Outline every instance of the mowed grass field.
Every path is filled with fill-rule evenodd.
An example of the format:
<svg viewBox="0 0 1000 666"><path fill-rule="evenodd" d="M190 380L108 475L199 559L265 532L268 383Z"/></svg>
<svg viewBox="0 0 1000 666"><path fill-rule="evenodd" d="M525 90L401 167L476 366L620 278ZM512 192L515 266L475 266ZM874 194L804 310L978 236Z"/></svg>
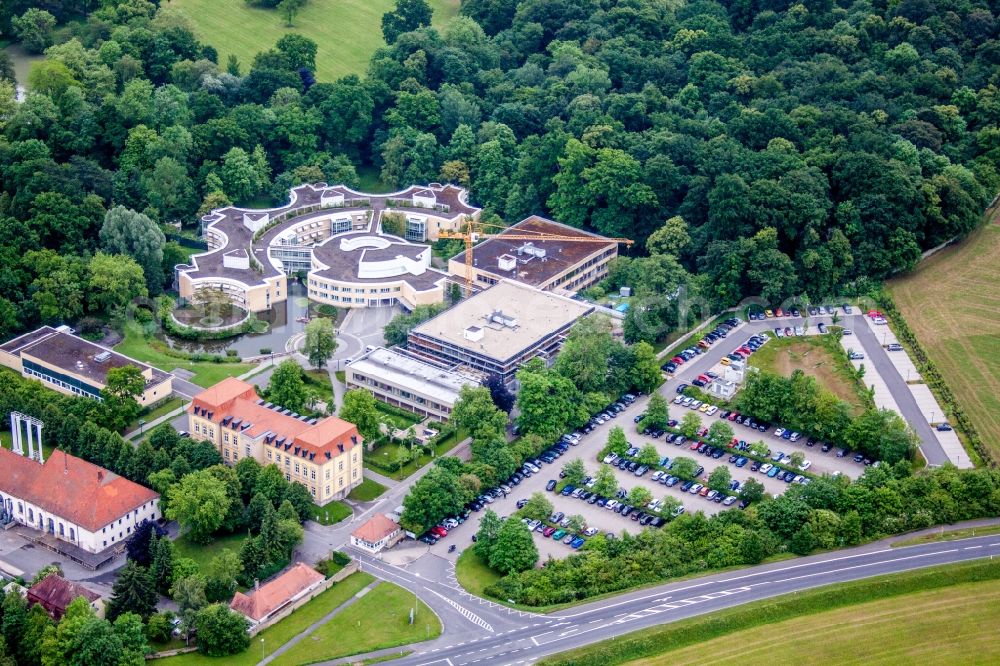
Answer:
<svg viewBox="0 0 1000 666"><path fill-rule="evenodd" d="M199 39L215 47L219 53L219 63L224 67L230 54L238 56L244 75L248 72L256 53L270 49L285 33L296 32L314 40L318 46L316 79L321 82L330 82L348 74L364 74L374 50L384 44L381 32L381 16L395 6L394 0L310 0L295 19L293 27L289 28L277 11L250 7L242 0L173 0L168 6L190 20ZM433 12L433 23L438 27L458 14L460 0L428 0Z"/></svg>
<svg viewBox="0 0 1000 666"><path fill-rule="evenodd" d="M733 633L694 645L627 663L648 666L699 666L703 664L744 666L748 664L790 665L901 664L933 664L937 666L1000 663L1000 642L996 638L995 628L1000 620L1000 580L960 585L842 608Z"/></svg>
<svg viewBox="0 0 1000 666"><path fill-rule="evenodd" d="M1000 260L1000 212L994 211L992 219L961 243L938 252L922 262L914 272L889 283L888 287L905 318L976 427L985 445L991 448L995 456L1000 456L1000 287Z"/></svg>
<svg viewBox="0 0 1000 666"><path fill-rule="evenodd" d="M839 398L852 405L860 412L863 408L857 392L857 383L851 375L852 367L842 354L833 354L826 344L831 340L825 336L813 335L790 338L772 338L770 342L760 348L750 357L749 364L762 370L788 377L796 368L817 380L821 386L830 391Z"/></svg>

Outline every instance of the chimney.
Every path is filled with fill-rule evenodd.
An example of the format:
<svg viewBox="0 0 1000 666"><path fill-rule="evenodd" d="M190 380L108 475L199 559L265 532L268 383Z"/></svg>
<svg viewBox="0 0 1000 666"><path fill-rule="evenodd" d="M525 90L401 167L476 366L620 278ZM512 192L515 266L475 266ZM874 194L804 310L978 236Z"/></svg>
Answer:
<svg viewBox="0 0 1000 666"><path fill-rule="evenodd" d="M97 476L98 482L101 482L103 479L103 470L98 470L97 472Z"/></svg>
<svg viewBox="0 0 1000 666"><path fill-rule="evenodd" d="M259 579L254 578L254 589L255 591L259 590Z"/></svg>

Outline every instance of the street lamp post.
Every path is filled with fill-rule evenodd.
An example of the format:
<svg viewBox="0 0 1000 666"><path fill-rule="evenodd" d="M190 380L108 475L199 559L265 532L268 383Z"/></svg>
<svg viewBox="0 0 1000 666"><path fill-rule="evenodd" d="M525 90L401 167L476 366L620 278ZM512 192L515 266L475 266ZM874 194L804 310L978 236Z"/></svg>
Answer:
<svg viewBox="0 0 1000 666"><path fill-rule="evenodd" d="M414 585L414 622L416 621L416 617L419 600L417 594L418 596L417 589L418 585ZM415 578L420 578L420 573L415 573Z"/></svg>
<svg viewBox="0 0 1000 666"><path fill-rule="evenodd" d="M262 652L262 660L266 659L265 658L265 640L262 636L260 639L261 648Z"/></svg>

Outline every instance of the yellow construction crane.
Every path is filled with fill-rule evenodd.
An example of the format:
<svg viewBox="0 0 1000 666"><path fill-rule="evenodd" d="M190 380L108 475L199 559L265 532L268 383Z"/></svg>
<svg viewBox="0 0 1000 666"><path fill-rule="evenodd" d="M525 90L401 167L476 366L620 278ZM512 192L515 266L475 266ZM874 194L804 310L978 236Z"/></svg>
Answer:
<svg viewBox="0 0 1000 666"><path fill-rule="evenodd" d="M479 222L471 218L466 218L467 228L463 231L442 231L438 234L440 239L456 239L463 240L465 245L465 267L466 297L471 296L474 279L473 252L474 244L483 239L501 238L507 240L578 242L602 244L620 243L629 246L635 242L631 239L552 234L540 232L516 233L483 233L478 230L483 227L489 227L510 232L510 228L498 225Z"/></svg>

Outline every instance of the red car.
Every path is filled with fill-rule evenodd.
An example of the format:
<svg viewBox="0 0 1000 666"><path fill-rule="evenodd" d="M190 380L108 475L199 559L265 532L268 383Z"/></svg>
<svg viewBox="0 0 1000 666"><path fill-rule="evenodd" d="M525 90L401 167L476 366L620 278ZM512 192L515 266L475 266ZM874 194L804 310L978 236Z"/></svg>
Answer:
<svg viewBox="0 0 1000 666"><path fill-rule="evenodd" d="M696 439L691 443L690 450L697 450L702 443Z"/></svg>
<svg viewBox="0 0 1000 666"><path fill-rule="evenodd" d="M547 538L551 536L555 531L555 527L547 527L542 531L543 536Z"/></svg>
<svg viewBox="0 0 1000 666"><path fill-rule="evenodd" d="M705 382L706 384L710 383L711 379L707 376L703 374L698 376L698 380Z"/></svg>
<svg viewBox="0 0 1000 666"><path fill-rule="evenodd" d="M784 316L784 314L781 308L777 308L775 311L775 315L776 317L780 317Z"/></svg>
<svg viewBox="0 0 1000 666"><path fill-rule="evenodd" d="M670 360L674 363L678 365L685 363L685 359L679 356L675 356Z"/></svg>
<svg viewBox="0 0 1000 666"><path fill-rule="evenodd" d="M728 420L731 421L735 421L736 418L740 416L740 414L739 413L734 411L729 415Z"/></svg>
<svg viewBox="0 0 1000 666"><path fill-rule="evenodd" d="M446 537L448 533L447 529L439 525L431 528L430 533L437 537L442 538Z"/></svg>

